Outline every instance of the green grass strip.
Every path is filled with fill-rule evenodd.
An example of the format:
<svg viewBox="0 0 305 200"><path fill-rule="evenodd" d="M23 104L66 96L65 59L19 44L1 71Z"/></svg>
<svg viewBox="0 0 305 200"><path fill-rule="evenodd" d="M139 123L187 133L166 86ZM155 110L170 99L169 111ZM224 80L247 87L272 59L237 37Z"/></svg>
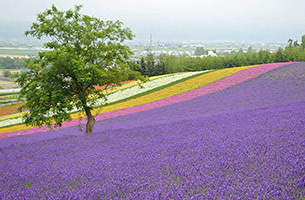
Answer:
<svg viewBox="0 0 305 200"><path fill-rule="evenodd" d="M18 95L20 93L18 92L2 92L4 93L0 93L0 96L15 95Z"/></svg>

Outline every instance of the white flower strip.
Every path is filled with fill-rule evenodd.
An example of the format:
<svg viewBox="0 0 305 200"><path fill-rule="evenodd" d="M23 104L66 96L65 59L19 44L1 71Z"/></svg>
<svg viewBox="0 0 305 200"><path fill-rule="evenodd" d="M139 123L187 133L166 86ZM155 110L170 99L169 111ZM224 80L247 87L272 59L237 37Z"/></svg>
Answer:
<svg viewBox="0 0 305 200"><path fill-rule="evenodd" d="M10 119L2 121L0 121L0 127L2 127L10 125L18 124L23 123L23 118L21 117L18 118Z"/></svg>
<svg viewBox="0 0 305 200"><path fill-rule="evenodd" d="M142 88L138 85L115 92L108 95L107 96L107 100L103 99L98 99L95 101L94 106L97 107L106 103L111 103L125 99L144 92L148 91L167 84L189 77L194 75L203 73L208 71L210 70L205 70L207 71L189 72L175 74L157 79L141 84ZM78 110L75 108L70 112L74 112Z"/></svg>
<svg viewBox="0 0 305 200"><path fill-rule="evenodd" d="M125 99L144 92L148 91L167 84L195 75L201 73L203 73L203 71L199 71L201 72L189 72L181 74L177 74L172 76L162 78L147 82L142 84L142 89L139 85L120 91L118 91L107 96L107 100L105 102L105 99L100 99L96 100L95 105L96 106L103 105L101 104L107 103L111 103Z"/></svg>
<svg viewBox="0 0 305 200"><path fill-rule="evenodd" d="M143 88L137 85L130 88L129 88L112 93L111 94L107 96L107 100L105 103L105 99L100 99L96 100L95 105L98 106L103 104L106 103L110 103L122 100L144 92L148 91L167 84L186 78L191 76L209 71L210 70L205 70L207 71L191 72L181 73L163 77L155 80L149 81L145 83L142 84ZM0 127L3 127L11 125L23 123L23 119L24 118L21 117L17 118L0 121ZM74 112L78 110L75 108L70 112Z"/></svg>

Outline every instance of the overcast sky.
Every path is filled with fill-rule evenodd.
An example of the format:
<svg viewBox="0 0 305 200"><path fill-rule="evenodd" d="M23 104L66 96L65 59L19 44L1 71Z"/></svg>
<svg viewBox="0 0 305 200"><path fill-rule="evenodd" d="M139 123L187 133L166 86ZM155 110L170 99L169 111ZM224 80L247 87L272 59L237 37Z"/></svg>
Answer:
<svg viewBox="0 0 305 200"><path fill-rule="evenodd" d="M305 0L0 0L0 21L6 21L33 22L37 14L54 4L60 9L65 10L73 7L73 5L80 4L84 5L82 13L95 16L104 19L119 20L123 21L126 26L130 27L137 36L137 39L149 39L149 34L152 33L155 40L199 40L208 41L213 40L260 41L282 41L286 42L288 38L299 39L305 32L305 15L304 11L305 5Z"/></svg>

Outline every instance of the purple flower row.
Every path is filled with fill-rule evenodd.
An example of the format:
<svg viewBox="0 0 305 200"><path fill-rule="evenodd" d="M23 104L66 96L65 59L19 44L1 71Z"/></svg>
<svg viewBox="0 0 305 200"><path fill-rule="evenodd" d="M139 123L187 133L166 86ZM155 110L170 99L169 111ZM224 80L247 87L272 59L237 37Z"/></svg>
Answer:
<svg viewBox="0 0 305 200"><path fill-rule="evenodd" d="M53 132L47 132L1 139L0 144L0 199L304 199L305 195L305 75L305 63L296 63L275 69L256 78L220 91L186 101L150 110L103 120L97 122L94 134L84 136L73 126Z"/></svg>

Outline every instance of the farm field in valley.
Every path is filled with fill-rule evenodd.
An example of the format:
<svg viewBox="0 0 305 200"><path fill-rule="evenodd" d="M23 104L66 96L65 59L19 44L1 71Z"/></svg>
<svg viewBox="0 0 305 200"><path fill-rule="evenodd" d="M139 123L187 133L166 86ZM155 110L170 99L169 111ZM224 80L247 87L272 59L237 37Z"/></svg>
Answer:
<svg viewBox="0 0 305 200"><path fill-rule="evenodd" d="M19 86L13 81L8 81L0 80L0 85L1 89L7 89L16 88Z"/></svg>
<svg viewBox="0 0 305 200"><path fill-rule="evenodd" d="M23 57L29 55L33 55L37 56L40 51L41 50L27 50L11 49L0 49L0 55L4 55L1 57L14 56L19 57Z"/></svg>
<svg viewBox="0 0 305 200"><path fill-rule="evenodd" d="M305 63L282 63L243 67L238 69L225 69L207 72L171 82L166 80L163 87L147 90L142 97L136 89L131 89L137 96L129 96L126 101L121 100L96 111L98 115L94 133L85 135L79 131L78 123L83 122L76 117L71 121L65 123L62 129L50 131L45 127L26 127L22 124L13 124L20 114L10 113L15 116L10 119L8 114L1 113L0 121L7 120L12 123L6 132L0 132L0 199L13 199L17 197L40 199L305 199Z"/></svg>

